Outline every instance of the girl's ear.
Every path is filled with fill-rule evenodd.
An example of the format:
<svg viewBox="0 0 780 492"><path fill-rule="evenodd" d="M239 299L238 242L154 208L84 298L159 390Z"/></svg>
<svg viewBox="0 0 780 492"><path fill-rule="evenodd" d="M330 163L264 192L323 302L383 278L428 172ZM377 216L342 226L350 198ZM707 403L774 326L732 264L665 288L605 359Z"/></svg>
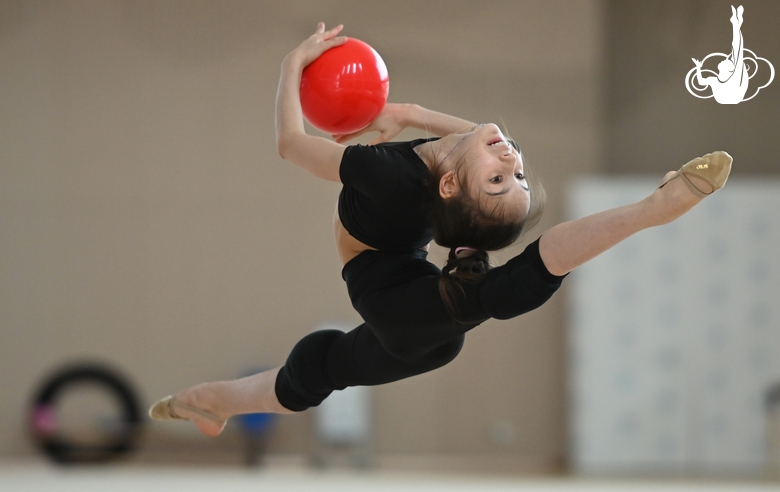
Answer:
<svg viewBox="0 0 780 492"><path fill-rule="evenodd" d="M456 174L454 170L449 171L442 176L439 183L439 194L443 199L447 199L451 198L457 194L459 186Z"/></svg>

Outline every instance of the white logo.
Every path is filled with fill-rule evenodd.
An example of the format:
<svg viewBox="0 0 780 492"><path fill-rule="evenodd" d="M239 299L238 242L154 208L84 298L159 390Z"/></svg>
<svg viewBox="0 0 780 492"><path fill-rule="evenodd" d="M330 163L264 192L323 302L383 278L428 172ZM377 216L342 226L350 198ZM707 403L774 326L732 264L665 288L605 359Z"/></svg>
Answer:
<svg viewBox="0 0 780 492"><path fill-rule="evenodd" d="M714 97L719 104L736 104L754 98L761 89L769 85L774 77L774 68L770 62L744 47L741 30L744 8L740 5L736 10L731 6L733 15L730 19L733 28L732 49L731 54L716 53L710 54L701 61L692 59L696 66L687 73L685 81L687 90L696 97L704 99ZM745 97L748 90L749 81L758 73L759 61L763 61L769 68L769 78L767 82L756 89L749 97ZM713 57L717 60L723 58L717 65L718 72L702 68L703 64L709 59ZM712 89L712 94L706 95L700 95L695 92L707 92L708 87Z"/></svg>

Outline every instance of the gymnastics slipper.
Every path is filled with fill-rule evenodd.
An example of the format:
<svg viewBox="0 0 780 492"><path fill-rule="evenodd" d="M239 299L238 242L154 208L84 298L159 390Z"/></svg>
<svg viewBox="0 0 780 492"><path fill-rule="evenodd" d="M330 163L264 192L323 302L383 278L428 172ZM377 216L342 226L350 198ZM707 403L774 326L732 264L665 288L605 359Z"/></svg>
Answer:
<svg viewBox="0 0 780 492"><path fill-rule="evenodd" d="M178 416L174 410L176 407L194 413L214 422L219 423L224 423L221 419L210 413L192 406L188 405L177 400L172 396L167 396L154 404L149 410L149 415L152 419L164 421L167 420L191 420Z"/></svg>
<svg viewBox="0 0 780 492"><path fill-rule="evenodd" d="M697 158L690 161L684 165L673 175L658 187L661 188L674 178L681 177L689 189L698 197L703 198L715 192L724 186L731 170L733 159L728 153L721 151L717 151ZM701 190L692 183L688 176L695 176L702 179L712 187L712 190L707 192Z"/></svg>

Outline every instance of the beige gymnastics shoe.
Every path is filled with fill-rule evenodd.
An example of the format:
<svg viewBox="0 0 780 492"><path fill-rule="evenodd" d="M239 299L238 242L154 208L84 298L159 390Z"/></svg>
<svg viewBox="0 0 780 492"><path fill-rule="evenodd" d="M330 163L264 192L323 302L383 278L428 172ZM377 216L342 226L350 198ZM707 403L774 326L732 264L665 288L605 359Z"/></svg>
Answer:
<svg viewBox="0 0 780 492"><path fill-rule="evenodd" d="M171 420L191 420L180 416L175 413L175 408L179 408L201 416L206 419L222 425L223 421L214 415L198 408L191 406L177 400L172 396L167 396L154 404L149 410L149 415L152 419L164 421Z"/></svg>
<svg viewBox="0 0 780 492"><path fill-rule="evenodd" d="M681 177L689 189L698 197L703 198L722 188L725 184L730 173L733 159L728 153L721 151L717 151L697 158L690 161L684 165L676 172L662 183L658 188L661 188L674 178ZM694 176L703 180L713 188L705 191L695 186L687 176Z"/></svg>

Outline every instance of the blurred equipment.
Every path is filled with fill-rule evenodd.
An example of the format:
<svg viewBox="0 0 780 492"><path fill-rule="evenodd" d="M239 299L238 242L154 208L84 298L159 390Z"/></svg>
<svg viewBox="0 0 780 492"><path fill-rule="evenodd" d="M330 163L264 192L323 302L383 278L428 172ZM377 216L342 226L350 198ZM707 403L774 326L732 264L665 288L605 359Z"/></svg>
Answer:
<svg viewBox="0 0 780 492"><path fill-rule="evenodd" d="M766 406L767 424L767 471L770 478L775 479L780 479L780 381L772 386L767 392L765 402Z"/></svg>
<svg viewBox="0 0 780 492"><path fill-rule="evenodd" d="M237 417L241 431L246 443L246 464L249 466L256 466L261 464L267 448L268 439L271 432L276 421L276 415L271 413L253 413L251 414L244 414ZM248 372L244 376L250 376L264 371L266 369L261 369Z"/></svg>
<svg viewBox="0 0 780 492"><path fill-rule="evenodd" d="M246 441L246 462L248 466L255 466L261 464L264 455L267 447L267 438L275 420L275 415L270 413L254 413L239 415L239 422L241 429Z"/></svg>
<svg viewBox="0 0 780 492"><path fill-rule="evenodd" d="M333 134L346 134L355 132L367 126L377 117L384 107L389 93L389 78L386 66L379 54L370 45L351 37L345 44L328 50L316 60L304 69L301 80L300 95L303 114L312 125L325 132Z"/></svg>
<svg viewBox="0 0 780 492"><path fill-rule="evenodd" d="M100 363L77 363L66 365L54 371L45 379L33 398L30 414L31 432L43 452L55 462L63 464L109 461L126 454L133 449L138 436L141 422L141 407L135 392L127 379L114 369Z"/></svg>
<svg viewBox="0 0 780 492"><path fill-rule="evenodd" d="M356 386L333 392L318 406L313 409L316 438L312 451L311 459L314 466L321 468L346 465L355 468L363 469L371 466L371 388L367 386ZM340 330L346 332L353 328L350 324L326 323L316 328L316 330Z"/></svg>
<svg viewBox="0 0 780 492"><path fill-rule="evenodd" d="M315 422L318 440L318 446L314 456L314 466L323 467L336 465L340 459L346 460L348 465L358 468L366 468L370 466L370 387L359 386L333 392L315 411Z"/></svg>

